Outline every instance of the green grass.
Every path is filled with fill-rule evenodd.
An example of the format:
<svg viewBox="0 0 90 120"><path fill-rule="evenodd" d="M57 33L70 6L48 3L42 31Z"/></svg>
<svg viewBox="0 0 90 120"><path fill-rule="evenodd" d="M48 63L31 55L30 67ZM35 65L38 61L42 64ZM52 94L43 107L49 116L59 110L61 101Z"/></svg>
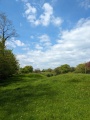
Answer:
<svg viewBox="0 0 90 120"><path fill-rule="evenodd" d="M90 75L80 74L65 74L51 77L47 77L41 74L29 74L27 75L22 75L14 77L11 78L5 81L1 81L0 84L0 120L90 120Z"/></svg>

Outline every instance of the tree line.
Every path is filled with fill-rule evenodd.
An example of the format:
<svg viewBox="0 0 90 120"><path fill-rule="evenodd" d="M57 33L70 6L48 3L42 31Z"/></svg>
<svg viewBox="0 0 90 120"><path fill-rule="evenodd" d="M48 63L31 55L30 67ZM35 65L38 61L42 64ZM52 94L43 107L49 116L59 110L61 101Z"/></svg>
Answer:
<svg viewBox="0 0 90 120"><path fill-rule="evenodd" d="M32 72L37 73L47 72L48 73L47 76L52 76L54 72L54 76L55 75L63 74L71 72L76 73L90 73L90 62L85 62L87 63L83 63L79 64L75 67L70 67L70 65L66 64L60 66L53 69L50 68L41 70L39 69L33 69L33 67L31 66L26 66L22 68L21 67L19 73L34 73Z"/></svg>

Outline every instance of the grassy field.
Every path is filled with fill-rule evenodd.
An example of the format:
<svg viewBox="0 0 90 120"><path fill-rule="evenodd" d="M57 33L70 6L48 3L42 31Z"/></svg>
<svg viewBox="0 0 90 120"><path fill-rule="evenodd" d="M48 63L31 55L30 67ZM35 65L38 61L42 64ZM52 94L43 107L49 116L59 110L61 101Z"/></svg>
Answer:
<svg viewBox="0 0 90 120"><path fill-rule="evenodd" d="M13 77L6 81L0 82L0 120L90 120L90 75L80 74L65 74L51 77L47 77L43 75L39 74L27 74L29 75L24 75Z"/></svg>

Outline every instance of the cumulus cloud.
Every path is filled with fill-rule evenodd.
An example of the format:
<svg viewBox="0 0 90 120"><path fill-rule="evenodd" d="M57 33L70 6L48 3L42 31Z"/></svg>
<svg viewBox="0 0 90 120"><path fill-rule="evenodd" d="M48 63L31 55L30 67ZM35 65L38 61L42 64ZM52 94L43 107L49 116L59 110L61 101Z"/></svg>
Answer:
<svg viewBox="0 0 90 120"><path fill-rule="evenodd" d="M44 34L38 37L38 38L40 41L40 45L44 47L44 50L46 48L50 48L51 44L51 42L50 37L46 34Z"/></svg>
<svg viewBox="0 0 90 120"><path fill-rule="evenodd" d="M63 21L60 17L57 17L54 15L53 8L49 3L44 3L41 9L43 12L43 13L39 15L38 14L37 9L28 2L24 2L25 6L25 14L24 12L25 16L30 23L36 26L40 25L44 26L48 26L51 22L53 25L60 26ZM39 17L36 16L38 15Z"/></svg>
<svg viewBox="0 0 90 120"><path fill-rule="evenodd" d="M19 40L15 40L15 38L10 39L12 40L6 42L6 46L9 47L13 48L18 47L24 47L26 45L21 41Z"/></svg>
<svg viewBox="0 0 90 120"><path fill-rule="evenodd" d="M41 15L40 16L40 21L43 26L47 26L50 22L51 15L53 14L53 8L49 5L51 4L45 3L42 8L44 11L45 12Z"/></svg>
<svg viewBox="0 0 90 120"><path fill-rule="evenodd" d="M84 0L80 3L81 7L85 7L83 8L88 9L90 8L90 0Z"/></svg>
<svg viewBox="0 0 90 120"><path fill-rule="evenodd" d="M54 68L62 64L64 64L66 63L72 66L74 66L82 62L89 61L90 61L90 18L86 19L83 19L79 20L75 27L70 30L64 31L62 31L59 38L58 37L57 43L52 46L44 51L42 49L38 49L27 51L27 52L24 56L24 60L22 54L21 54L16 57L20 60L21 66L22 66L30 64L31 65L35 68L39 67L39 68L43 69L44 68L50 68L48 67ZM39 37L41 43L42 42L46 42L50 40L50 37L45 37L48 35L43 35ZM38 45L37 47L39 48L40 46Z"/></svg>
<svg viewBox="0 0 90 120"><path fill-rule="evenodd" d="M25 5L25 10L26 8L25 15L26 17L29 22L34 23L34 22L36 18L36 13L37 11L35 7L31 6L31 4L27 2Z"/></svg>
<svg viewBox="0 0 90 120"><path fill-rule="evenodd" d="M44 34L37 37L38 42L34 43L35 45L35 49L44 51L49 48L50 48L52 44L51 43L50 37L46 34Z"/></svg>
<svg viewBox="0 0 90 120"><path fill-rule="evenodd" d="M46 34L44 34L38 37L40 40L40 42L50 42L50 37Z"/></svg>
<svg viewBox="0 0 90 120"><path fill-rule="evenodd" d="M52 17L52 23L56 26L57 26L61 25L63 21L60 17L56 17L56 19L53 15Z"/></svg>
<svg viewBox="0 0 90 120"><path fill-rule="evenodd" d="M44 48L38 44L36 44L35 47L37 50L42 50Z"/></svg>

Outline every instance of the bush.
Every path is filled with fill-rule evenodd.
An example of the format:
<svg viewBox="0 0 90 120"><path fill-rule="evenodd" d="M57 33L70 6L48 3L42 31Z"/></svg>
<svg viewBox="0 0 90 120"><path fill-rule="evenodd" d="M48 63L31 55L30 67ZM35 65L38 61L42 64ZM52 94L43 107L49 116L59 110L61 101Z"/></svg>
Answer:
<svg viewBox="0 0 90 120"><path fill-rule="evenodd" d="M49 73L45 76L49 77L53 76L52 72L51 74Z"/></svg>
<svg viewBox="0 0 90 120"><path fill-rule="evenodd" d="M15 55L13 54L11 50L4 50L4 54L0 53L0 79L6 78L13 75L13 74L17 73L18 69L19 69L19 65L17 60L16 59Z"/></svg>
<svg viewBox="0 0 90 120"><path fill-rule="evenodd" d="M32 73L33 71L33 67L31 66L25 66L24 68L20 68L21 73Z"/></svg>
<svg viewBox="0 0 90 120"><path fill-rule="evenodd" d="M63 64L65 65L61 65L60 70L61 73L67 73L71 71L70 66L67 64Z"/></svg>
<svg viewBox="0 0 90 120"><path fill-rule="evenodd" d="M61 73L60 68L61 67L58 67L54 69L55 75L57 75Z"/></svg>
<svg viewBox="0 0 90 120"><path fill-rule="evenodd" d="M85 73L85 64L80 64L76 66L75 72L78 73Z"/></svg>

